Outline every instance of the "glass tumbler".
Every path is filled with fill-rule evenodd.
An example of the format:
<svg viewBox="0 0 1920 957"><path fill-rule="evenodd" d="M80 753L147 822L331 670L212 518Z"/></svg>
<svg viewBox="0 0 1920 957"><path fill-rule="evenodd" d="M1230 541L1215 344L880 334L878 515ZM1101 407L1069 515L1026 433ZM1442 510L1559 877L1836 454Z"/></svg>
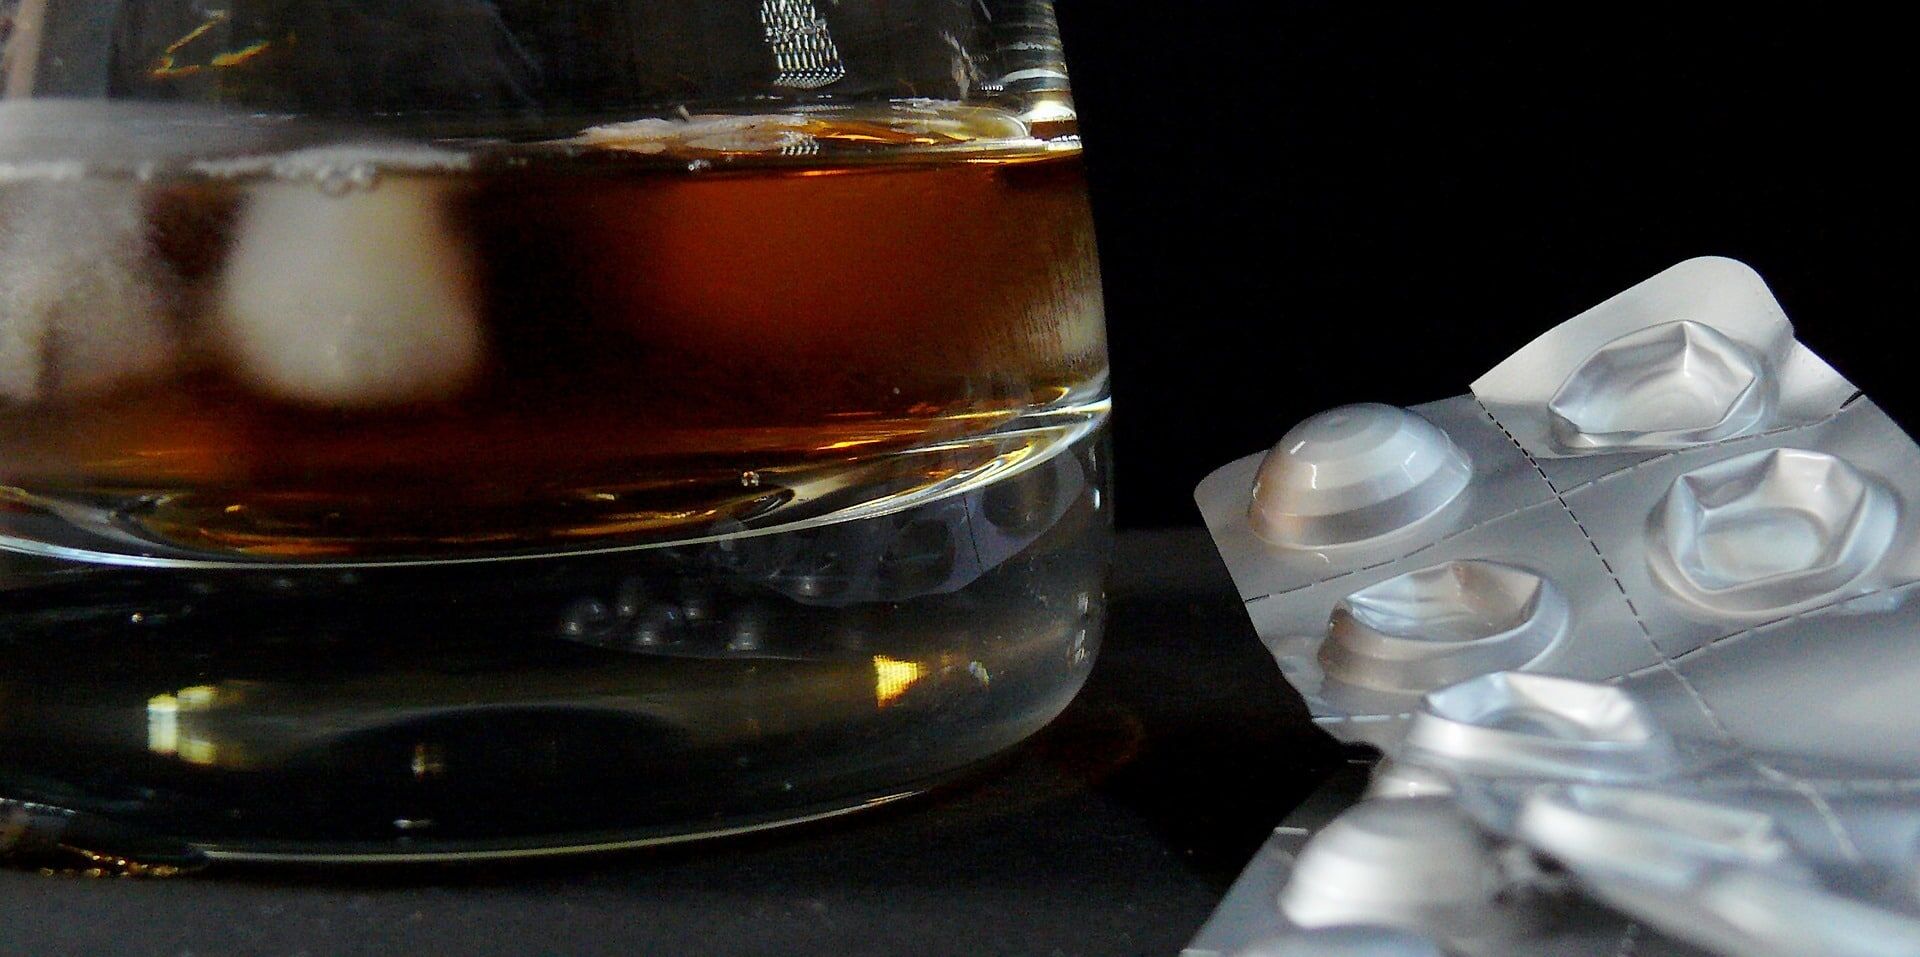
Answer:
<svg viewBox="0 0 1920 957"><path fill-rule="evenodd" d="M1102 431L1108 408L1102 303L1072 107L1051 7L1045 0L0 0L0 800L129 841L174 841L218 859L433 859L551 853L684 839L839 813L909 794L1014 744L1060 713L1083 682L1100 639L1110 535Z"/></svg>

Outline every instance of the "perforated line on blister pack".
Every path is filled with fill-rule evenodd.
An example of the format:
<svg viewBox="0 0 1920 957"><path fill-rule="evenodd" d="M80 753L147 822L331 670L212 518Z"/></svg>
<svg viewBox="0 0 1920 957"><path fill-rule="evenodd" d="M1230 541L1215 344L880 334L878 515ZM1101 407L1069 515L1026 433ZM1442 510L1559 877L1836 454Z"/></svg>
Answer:
<svg viewBox="0 0 1920 957"><path fill-rule="evenodd" d="M1511 512L1500 513L1478 522L1454 530L1397 557L1386 559L1297 586L1247 599L1242 603L1248 606L1265 599L1281 597L1401 562L1493 523L1528 514L1534 510L1559 505L1564 512L1564 504L1550 498ZM1361 714L1316 715L1311 718L1316 724L1327 725L1393 721L1412 718L1414 711L1403 711L1391 713L1377 712ZM1278 658L1278 651L1270 643L1275 640L1263 636L1262 640ZM1553 490L1550 482L1543 481L1543 486L1551 495ZM1311 639L1315 648L1325 637ZM1543 478L1538 468L1534 465L1534 474ZM1502 433L1511 442L1513 438L1502 429ZM1282 672L1287 671L1286 665L1282 664ZM1500 427L1496 419L1493 425Z"/></svg>
<svg viewBox="0 0 1920 957"><path fill-rule="evenodd" d="M1661 670L1674 674L1701 708L1705 716L1717 729L1724 730L1716 715L1689 682L1673 668L1674 664L1711 647L1818 613L1862 596L1852 596L1800 613L1766 621L1712 639L1700 646L1670 657L1656 646L1654 650L1660 662L1607 679L1607 684L1615 684ZM1813 422L1792 425L1728 439L1715 444L1720 447L1754 443L1821 428L1834 422L1865 394L1856 390L1832 412ZM1700 447L1692 446L1665 452L1621 469L1598 476L1562 489L1542 472L1550 487L1560 496L1571 495L1659 464ZM1482 404L1482 409L1505 431L1492 411ZM1623 582L1615 575L1615 585L1626 595ZM1628 607L1638 615L1638 610L1627 596ZM1532 461L1532 456L1522 447L1520 451ZM1641 623L1642 630L1650 635L1650 631Z"/></svg>
<svg viewBox="0 0 1920 957"><path fill-rule="evenodd" d="M1763 777L1789 787L1801 795L1821 818L1843 856L1857 862L1863 856L1825 796L1808 783L1770 764L1735 738L1698 689L1675 665L1674 660L1659 646L1614 569L1597 542L1537 462L1490 409L1475 396L1475 402L1539 474L1609 574L1642 634L1659 662L1654 669L1664 669L1678 683L1725 746L1738 752Z"/></svg>
<svg viewBox="0 0 1920 957"><path fill-rule="evenodd" d="M1811 779L1787 772L1746 748L1746 760L1765 776L1798 792L1822 815L1844 853L1858 860L1859 850L1832 809L1827 797L1920 789L1920 776L1901 779L1871 778ZM1663 664L1640 669L1613 680L1619 681L1667 668L1698 701L1704 702L1692 683L1670 666L1754 636L1790 625L1839 614L1844 607L1862 599L1892 597L1920 588L1920 581L1911 581L1876 590L1838 597L1831 601L1730 632L1668 658L1663 652ZM1857 389L1832 413L1815 422L1757 433L1719 444L1724 445L1818 429L1833 423L1866 395ZM1574 487L1583 488L1686 451L1678 450ZM1728 733L1716 714L1707 706L1705 714L1719 732Z"/></svg>
<svg viewBox="0 0 1920 957"><path fill-rule="evenodd" d="M1844 606L1863 599L1895 596L1920 590L1920 580L1878 591L1836 599L1825 604L1735 631L1673 657L1675 664L1709 651L1760 634L1805 621L1841 614ZM1820 795L1829 796L1902 792L1920 790L1920 775L1905 778L1863 777L1825 779L1796 776L1780 770L1770 762L1760 759L1752 759L1759 766L1778 774L1780 783L1790 781ZM1613 683L1643 676L1662 669L1663 665L1653 665L1609 680Z"/></svg>
<svg viewBox="0 0 1920 957"><path fill-rule="evenodd" d="M1537 509L1558 507L1560 512L1569 516L1601 561L1643 633L1647 630L1631 600L1611 566L1583 527L1533 458L1477 397L1468 395L1491 423L1525 460L1550 497L1542 501L1511 512L1500 513L1453 531L1399 555L1290 588L1246 599L1243 604L1248 606L1265 599L1281 597L1404 561L1497 521L1509 520ZM1317 725L1326 725L1380 722L1412 718L1414 712L1405 712L1315 716L1311 718Z"/></svg>
<svg viewBox="0 0 1920 957"><path fill-rule="evenodd" d="M1251 597L1243 600L1243 605L1250 605L1256 602L1287 595L1393 564L1408 559L1440 544L1452 536L1449 535L1424 544L1404 554L1337 573L1328 577L1314 580L1292 587Z"/></svg>
<svg viewBox="0 0 1920 957"><path fill-rule="evenodd" d="M1557 504L1573 524L1603 566L1644 637L1653 644L1651 632L1635 606L1620 577L1601 549L1597 541L1585 527L1560 490L1556 488L1532 454L1528 452L1491 410L1475 396L1475 402L1492 423L1525 459L1553 495L1553 504ZM1670 667L1671 663L1656 644L1652 649L1659 659ZM1705 710L1703 700L1699 705Z"/></svg>
<svg viewBox="0 0 1920 957"><path fill-rule="evenodd" d="M1873 591L1843 596L1798 612L1751 625L1711 639L1696 647L1672 656L1671 662L1679 663L1759 634L1779 629L1788 625L1838 614L1846 606L1865 599L1876 599L1897 596L1920 588L1920 579ZM1664 666L1656 664L1631 671L1612 680L1620 680L1642 676L1660 670Z"/></svg>
<svg viewBox="0 0 1920 957"><path fill-rule="evenodd" d="M1864 393L1856 391L1832 412L1815 421L1785 426L1731 438L1708 444L1721 448L1754 443L1803 431L1817 429L1833 423L1859 399L1864 397ZM1557 494L1570 495L1656 465L1701 447L1695 445L1670 450L1612 472L1597 476L1561 489L1547 479ZM1483 403L1482 408L1492 418L1493 414ZM1520 449L1532 461L1532 454Z"/></svg>
<svg viewBox="0 0 1920 957"><path fill-rule="evenodd" d="M1447 543L1454 539L1482 528L1496 521L1501 521L1525 514L1537 509L1552 507L1557 503L1551 498L1514 511L1497 514L1478 522L1456 529L1397 556L1385 559L1291 587L1245 599L1243 605L1251 605L1255 602L1281 597L1401 562ZM1550 481L1546 486L1548 491L1553 492Z"/></svg>

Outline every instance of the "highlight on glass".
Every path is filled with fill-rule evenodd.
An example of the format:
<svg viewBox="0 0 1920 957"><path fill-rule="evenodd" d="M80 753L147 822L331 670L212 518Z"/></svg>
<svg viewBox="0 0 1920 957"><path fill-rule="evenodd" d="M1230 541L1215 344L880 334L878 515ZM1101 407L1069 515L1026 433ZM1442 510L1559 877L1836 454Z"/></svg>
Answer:
<svg viewBox="0 0 1920 957"><path fill-rule="evenodd" d="M1103 426L1109 409L1101 294L1072 103L1051 5L1039 0L145 0L0 0L0 661L0 798L113 834L237 858L374 859L552 852L680 839L854 810L923 788L1023 739L1061 711L1084 680L1100 639L1110 532Z"/></svg>

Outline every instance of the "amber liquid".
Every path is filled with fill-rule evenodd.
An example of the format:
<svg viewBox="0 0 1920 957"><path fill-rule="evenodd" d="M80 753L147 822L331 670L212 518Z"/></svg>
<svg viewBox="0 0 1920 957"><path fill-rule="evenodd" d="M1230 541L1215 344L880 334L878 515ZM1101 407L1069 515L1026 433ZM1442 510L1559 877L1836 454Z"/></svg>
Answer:
<svg viewBox="0 0 1920 957"><path fill-rule="evenodd" d="M352 860L544 853L679 839L854 809L922 787L1018 742L1061 711L1085 679L1100 640L1110 525L1100 427L1106 415L1104 346L1091 231L1074 144L1027 139L1011 118L914 102L882 115L644 123L553 143L221 148L205 162L121 160L0 162L0 798L71 810L238 858Z"/></svg>
<svg viewBox="0 0 1920 957"><path fill-rule="evenodd" d="M57 326L43 336L38 372L0 401L0 486L15 508L93 514L100 529L177 551L282 559L365 559L669 541L824 517L878 495L898 497L960 477L1027 443L966 440L1030 428L1053 409L1094 415L1103 397L1104 347L1093 241L1078 152L1057 144L969 151L962 141L924 150L889 128L842 123L808 134L815 157L676 148L663 154L602 147L488 146L455 172L362 165L341 182L287 182L287 175L177 177L88 187L70 206L138 204L163 314L132 340L167 355L111 375ZM237 260L277 256L247 246L298 241L287 274L351 258L370 230L417 229L454 276L453 330L459 368L410 391L374 377L371 397L356 394L353 370L316 388L298 370L340 349L441 357L431 342L386 346L380 315L235 315ZM63 183L0 183L0 230L25 195L75 189ZM324 326L361 321L363 342ZM52 323L88 323L93 317L66 311Z"/></svg>

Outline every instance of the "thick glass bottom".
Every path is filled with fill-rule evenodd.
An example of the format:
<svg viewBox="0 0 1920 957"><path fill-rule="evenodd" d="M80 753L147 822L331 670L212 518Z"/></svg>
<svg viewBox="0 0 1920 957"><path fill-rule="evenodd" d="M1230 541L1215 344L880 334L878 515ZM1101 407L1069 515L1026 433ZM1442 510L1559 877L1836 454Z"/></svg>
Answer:
<svg viewBox="0 0 1920 957"><path fill-rule="evenodd" d="M1098 430L980 486L893 512L791 531L627 551L458 564L130 567L0 551L0 796L53 805L199 845L218 857L284 860L437 859L593 851L738 832L867 807L979 761L1033 733L1062 710L1084 681L1100 639L1110 535Z"/></svg>

